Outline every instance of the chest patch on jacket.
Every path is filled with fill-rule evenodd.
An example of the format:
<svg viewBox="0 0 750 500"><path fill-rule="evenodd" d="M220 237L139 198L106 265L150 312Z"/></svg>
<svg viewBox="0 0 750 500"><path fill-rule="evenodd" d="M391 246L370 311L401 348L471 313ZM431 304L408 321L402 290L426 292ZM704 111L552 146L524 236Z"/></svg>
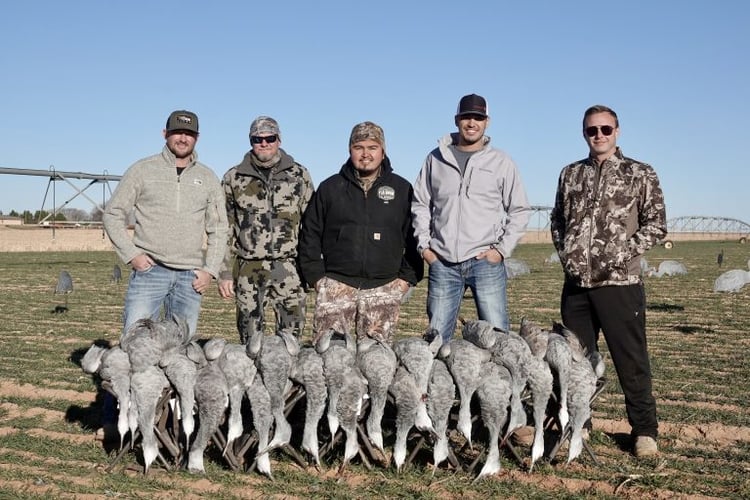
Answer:
<svg viewBox="0 0 750 500"><path fill-rule="evenodd" d="M386 202L393 200L395 197L395 189L389 186L382 186L378 188L377 194L378 198Z"/></svg>

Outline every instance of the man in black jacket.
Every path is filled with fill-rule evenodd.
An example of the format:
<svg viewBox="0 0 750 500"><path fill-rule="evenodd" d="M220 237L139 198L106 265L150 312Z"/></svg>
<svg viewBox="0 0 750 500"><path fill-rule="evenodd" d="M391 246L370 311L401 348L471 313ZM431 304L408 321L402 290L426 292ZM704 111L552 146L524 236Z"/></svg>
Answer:
<svg viewBox="0 0 750 500"><path fill-rule="evenodd" d="M321 182L304 215L300 237L300 266L304 280L317 291L313 325L313 341L330 328L339 332L356 331L358 338L367 336L389 342L395 330L402 298L423 276L423 267L413 235L410 208L413 192L411 184L393 171L385 151L385 140L382 128L370 121L354 125L349 142L349 158L338 173Z"/></svg>

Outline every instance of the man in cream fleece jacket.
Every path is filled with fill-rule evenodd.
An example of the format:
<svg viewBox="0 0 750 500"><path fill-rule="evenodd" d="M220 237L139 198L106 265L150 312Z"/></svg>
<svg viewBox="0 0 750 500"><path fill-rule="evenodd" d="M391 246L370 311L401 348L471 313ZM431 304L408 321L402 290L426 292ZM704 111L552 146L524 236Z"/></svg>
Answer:
<svg viewBox="0 0 750 500"><path fill-rule="evenodd" d="M180 110L170 114L163 134L167 142L161 153L142 159L131 166L124 174L103 215L104 227L120 259L132 267L124 308L124 332L140 318L158 318L161 313L166 317L177 316L186 320L192 336L196 334L202 296L218 273L226 249L228 229L223 192L216 174L198 160L194 148L198 138L198 117L190 111ZM132 211L135 222L134 234L131 240L126 226ZM208 242L204 252L204 238Z"/></svg>

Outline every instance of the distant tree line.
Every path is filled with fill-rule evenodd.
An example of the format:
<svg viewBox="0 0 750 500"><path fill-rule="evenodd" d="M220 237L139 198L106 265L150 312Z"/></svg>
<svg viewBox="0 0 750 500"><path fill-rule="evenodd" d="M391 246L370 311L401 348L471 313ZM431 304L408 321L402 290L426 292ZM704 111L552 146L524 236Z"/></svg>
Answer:
<svg viewBox="0 0 750 500"><path fill-rule="evenodd" d="M72 222L89 221L102 221L102 211L101 207L95 207L89 212L76 208L64 208L55 214L54 221L68 221ZM47 220L53 220L50 211L42 210L37 210L33 212L26 210L20 213L15 210L11 210L8 214L4 214L4 212L0 210L0 216L5 215L9 217L19 218L23 219L24 224L35 224L47 218Z"/></svg>

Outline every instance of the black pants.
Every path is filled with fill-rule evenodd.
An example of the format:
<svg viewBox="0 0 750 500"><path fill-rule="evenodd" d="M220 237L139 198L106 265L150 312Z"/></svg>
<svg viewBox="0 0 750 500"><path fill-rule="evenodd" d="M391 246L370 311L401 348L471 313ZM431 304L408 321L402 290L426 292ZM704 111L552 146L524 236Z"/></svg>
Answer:
<svg viewBox="0 0 750 500"><path fill-rule="evenodd" d="M561 299L561 314L564 324L578 335L582 342L590 352L596 349L600 329L603 333L625 397L626 410L633 436L650 436L656 438L658 426L656 412L656 404L652 392L652 377L647 347L645 320L645 293L643 285L607 286L596 288L582 288L566 282L563 288Z"/></svg>

